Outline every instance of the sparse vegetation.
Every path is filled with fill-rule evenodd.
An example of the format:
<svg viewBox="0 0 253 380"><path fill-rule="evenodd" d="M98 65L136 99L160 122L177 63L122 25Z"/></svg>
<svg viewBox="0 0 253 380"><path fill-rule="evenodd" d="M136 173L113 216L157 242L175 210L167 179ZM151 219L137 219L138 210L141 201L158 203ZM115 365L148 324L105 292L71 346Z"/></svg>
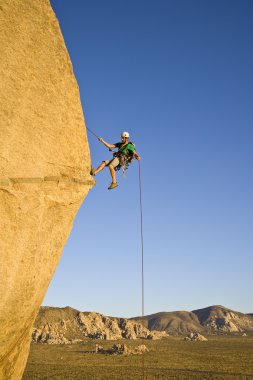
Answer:
<svg viewBox="0 0 253 380"><path fill-rule="evenodd" d="M142 379L142 361L144 357L145 380L169 379L187 380L191 379L206 380L212 379L227 380L244 380L253 379L253 336L210 336L207 342L185 342L182 337L171 337L158 341L144 341L150 351L144 355L138 356L133 355L127 356L101 355L95 353L95 344L101 344L101 340L88 340L84 343L69 345L54 345L32 344L29 359L23 380L117 380ZM127 345L133 348L140 344L140 340L134 341L128 340ZM110 348L114 342L110 341L103 341L103 347ZM114 343L126 343L125 339Z"/></svg>

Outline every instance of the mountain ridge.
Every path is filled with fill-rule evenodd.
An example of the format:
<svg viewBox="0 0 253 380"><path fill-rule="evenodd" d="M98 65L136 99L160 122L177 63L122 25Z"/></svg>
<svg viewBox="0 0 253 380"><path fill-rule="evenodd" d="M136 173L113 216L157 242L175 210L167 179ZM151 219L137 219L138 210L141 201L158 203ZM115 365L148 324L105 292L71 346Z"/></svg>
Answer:
<svg viewBox="0 0 253 380"><path fill-rule="evenodd" d="M59 308L47 307L41 307L34 324L32 335L32 341L35 343L62 344L76 343L87 338L108 340L129 339L137 339L141 338L148 339L159 339L166 335L166 332L151 331L143 326L139 321L131 321L125 318L108 317L100 313L90 312L81 312L70 307Z"/></svg>
<svg viewBox="0 0 253 380"><path fill-rule="evenodd" d="M161 312L145 316L144 317L145 326L152 331L153 326L159 331L163 330L172 335L181 335L192 331L209 334L228 334L253 332L253 314L249 313L245 314L225 307L221 305L213 305L201 309L197 309L189 312L187 311L183 311ZM138 321L142 319L142 317L135 317L129 319Z"/></svg>
<svg viewBox="0 0 253 380"><path fill-rule="evenodd" d="M215 305L191 311L180 311L160 312L144 316L142 325L142 317L125 318L106 316L100 313L86 311L82 312L68 306L61 308L46 306L41 307L35 322L32 337L32 342L55 344L73 343L84 340L85 338L110 340L127 339L137 339L141 338L152 339L159 339L169 335L187 335L191 333L226 335L253 333L253 314L245 314L225 307L221 305Z"/></svg>

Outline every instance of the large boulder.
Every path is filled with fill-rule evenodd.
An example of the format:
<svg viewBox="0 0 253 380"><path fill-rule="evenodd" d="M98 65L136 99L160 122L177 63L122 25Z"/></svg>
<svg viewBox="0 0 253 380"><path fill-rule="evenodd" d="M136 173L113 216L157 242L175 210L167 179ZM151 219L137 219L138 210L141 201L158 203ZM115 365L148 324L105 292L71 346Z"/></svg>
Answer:
<svg viewBox="0 0 253 380"><path fill-rule="evenodd" d="M63 40L57 20L48 0L5 0L0 2L0 104L0 133L1 137L0 154L0 290L0 380L21 379L27 360L33 324L46 291L59 261L62 251L70 232L76 214L83 200L95 182L89 174L90 166L90 157L78 87L73 72L72 65Z"/></svg>
<svg viewBox="0 0 253 380"><path fill-rule="evenodd" d="M195 333L191 332L193 333L191 333L187 336L184 339L184 340L189 341L207 341L207 338L206 338L202 335L197 332Z"/></svg>

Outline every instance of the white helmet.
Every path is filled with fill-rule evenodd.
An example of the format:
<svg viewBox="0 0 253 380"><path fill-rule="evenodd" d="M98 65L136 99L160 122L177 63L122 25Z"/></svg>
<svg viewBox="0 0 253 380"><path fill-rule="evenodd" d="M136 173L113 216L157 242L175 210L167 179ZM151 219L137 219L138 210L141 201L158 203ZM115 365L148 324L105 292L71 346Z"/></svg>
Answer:
<svg viewBox="0 0 253 380"><path fill-rule="evenodd" d="M121 137L124 137L129 138L130 136L128 132L122 132Z"/></svg>

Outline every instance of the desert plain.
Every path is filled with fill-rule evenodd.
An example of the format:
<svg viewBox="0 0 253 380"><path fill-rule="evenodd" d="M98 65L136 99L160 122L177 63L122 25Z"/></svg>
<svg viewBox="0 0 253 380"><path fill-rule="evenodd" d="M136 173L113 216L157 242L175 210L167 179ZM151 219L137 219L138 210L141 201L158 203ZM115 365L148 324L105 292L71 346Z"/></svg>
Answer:
<svg viewBox="0 0 253 380"><path fill-rule="evenodd" d="M91 380L95 379L102 380L118 380L143 379L143 360L144 362L144 375L146 380L164 379L171 379L186 380L190 379L207 380L211 379L226 380L253 379L253 335L241 336L208 336L208 341L200 342L194 342L184 341L182 336L171 336L158 340L144 341L150 352L143 355L119 355L95 354L95 344L101 344L106 349L111 347L115 343L123 343L130 347L135 347L141 344L141 340L104 341L88 339L81 343L69 345L53 345L32 343L30 353L23 380Z"/></svg>

